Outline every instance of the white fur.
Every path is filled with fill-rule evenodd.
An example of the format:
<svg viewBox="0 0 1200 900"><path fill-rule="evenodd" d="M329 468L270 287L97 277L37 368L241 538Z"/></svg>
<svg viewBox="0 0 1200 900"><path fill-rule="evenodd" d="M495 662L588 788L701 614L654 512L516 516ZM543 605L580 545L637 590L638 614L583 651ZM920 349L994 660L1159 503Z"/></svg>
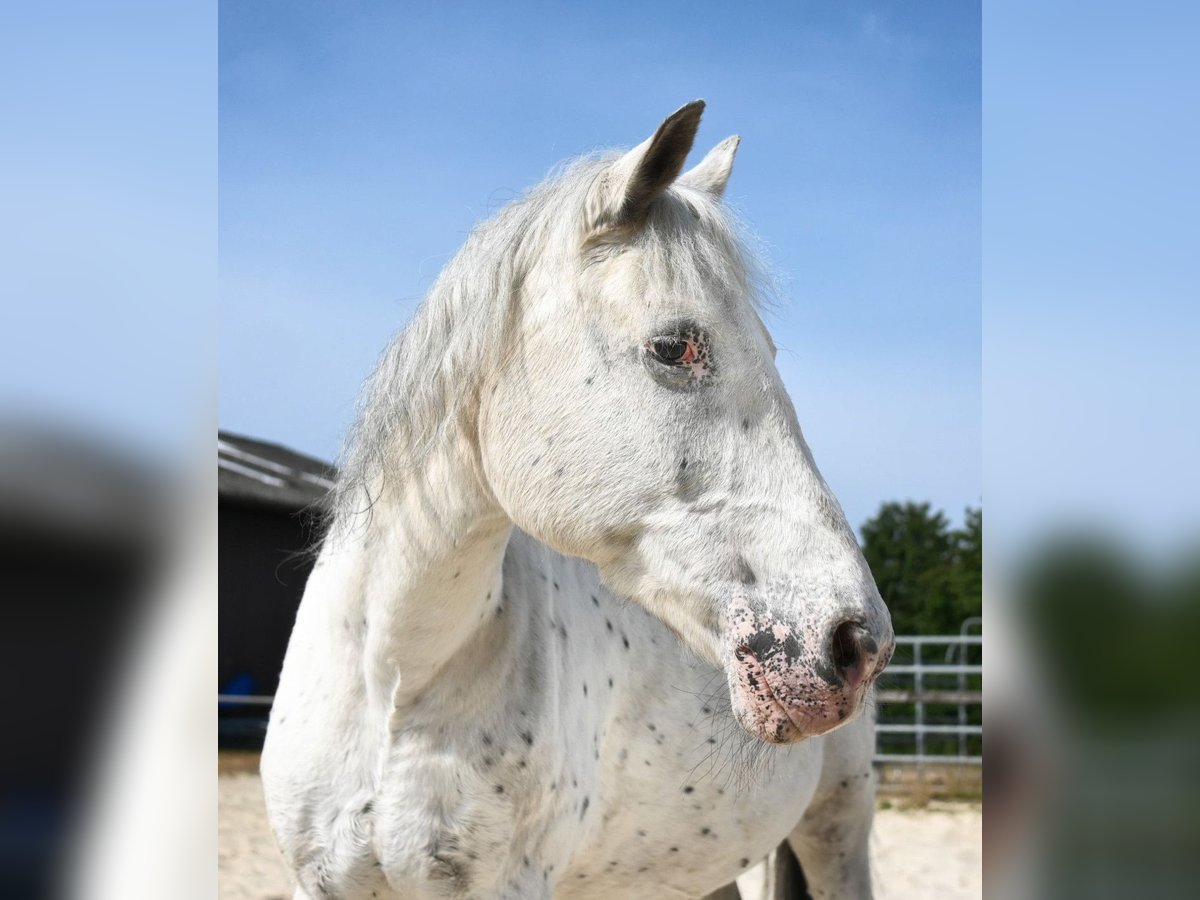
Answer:
<svg viewBox="0 0 1200 900"><path fill-rule="evenodd" d="M733 713L728 618L743 593L803 634L825 635L837 617L851 614L884 632L886 616L843 514L817 472L773 363L773 346L753 306L758 280L720 201L737 142L726 142L692 172L676 179L700 113L689 104L631 153L579 162L478 228L441 276L412 323L387 351L365 392L361 418L348 444L330 530L301 604L272 712L261 768L273 827L306 897L697 897L729 881L790 834L818 889L840 897L869 893L865 854L871 804L869 717L825 736L773 747L745 733ZM714 369L698 384L647 359L644 343L681 318L702 324L711 339ZM661 154L670 155L663 185L638 173L663 171ZM829 814L800 822L809 803Z"/></svg>

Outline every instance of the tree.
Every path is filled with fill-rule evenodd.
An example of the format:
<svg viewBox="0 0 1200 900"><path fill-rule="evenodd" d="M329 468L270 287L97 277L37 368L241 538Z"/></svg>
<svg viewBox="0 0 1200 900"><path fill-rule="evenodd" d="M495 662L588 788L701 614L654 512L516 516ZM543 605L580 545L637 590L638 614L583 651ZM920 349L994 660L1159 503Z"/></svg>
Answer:
<svg viewBox="0 0 1200 900"><path fill-rule="evenodd" d="M862 525L863 550L880 591L892 614L895 631L901 634L936 634L957 633L964 618L980 615L982 603L982 509L966 509L962 530L952 530L942 511L931 511L929 503L891 502L882 505L877 515Z"/></svg>

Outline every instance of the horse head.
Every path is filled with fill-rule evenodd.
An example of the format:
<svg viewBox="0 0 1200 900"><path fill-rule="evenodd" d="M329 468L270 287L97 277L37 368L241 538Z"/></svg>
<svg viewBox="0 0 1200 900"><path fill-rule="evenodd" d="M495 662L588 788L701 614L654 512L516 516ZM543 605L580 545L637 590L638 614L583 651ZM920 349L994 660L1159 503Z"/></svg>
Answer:
<svg viewBox="0 0 1200 900"><path fill-rule="evenodd" d="M642 605L674 630L691 650L725 670L734 716L752 736L782 744L832 730L861 711L868 688L889 660L894 643L890 617L843 512L814 462L775 364L775 347L755 305L760 279L722 200L739 139L723 140L694 169L682 172L705 105L696 100L669 116L648 140L627 153L583 162L564 176L567 188L550 195L555 208L518 239L524 261L512 326L494 352L495 367L479 394L478 443L480 470L496 501L519 526L559 551L591 559L614 591Z"/></svg>

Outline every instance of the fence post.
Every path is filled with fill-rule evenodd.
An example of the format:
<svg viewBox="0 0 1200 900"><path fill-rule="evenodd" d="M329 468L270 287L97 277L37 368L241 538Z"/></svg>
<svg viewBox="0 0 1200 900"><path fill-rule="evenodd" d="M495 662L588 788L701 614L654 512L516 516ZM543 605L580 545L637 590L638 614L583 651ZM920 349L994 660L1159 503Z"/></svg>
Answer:
<svg viewBox="0 0 1200 900"><path fill-rule="evenodd" d="M967 753L967 737L965 730L967 719L966 705L960 702L958 706L958 721L960 728L958 739L960 757L965 757ZM957 662L961 668L966 666L968 659L966 642L960 639L957 645ZM960 694L965 693L966 687L966 672L960 671L957 678L957 683ZM960 636L966 632L960 630Z"/></svg>
<svg viewBox="0 0 1200 900"><path fill-rule="evenodd" d="M969 643L966 639L973 627L982 624L982 617L966 617L960 625L959 641L957 645L957 664L964 668L970 663ZM966 727L968 720L966 703L960 703L958 707L958 720L960 728L959 737L959 757L967 757L968 736L966 732ZM965 695L967 683L967 675L965 671L960 671L957 679L960 695Z"/></svg>
<svg viewBox="0 0 1200 900"><path fill-rule="evenodd" d="M917 700L915 704L915 713L917 764L918 774L922 781L924 776L923 767L925 752L925 705L922 699L924 687L922 656L922 641L916 640L913 645L914 655L914 688Z"/></svg>

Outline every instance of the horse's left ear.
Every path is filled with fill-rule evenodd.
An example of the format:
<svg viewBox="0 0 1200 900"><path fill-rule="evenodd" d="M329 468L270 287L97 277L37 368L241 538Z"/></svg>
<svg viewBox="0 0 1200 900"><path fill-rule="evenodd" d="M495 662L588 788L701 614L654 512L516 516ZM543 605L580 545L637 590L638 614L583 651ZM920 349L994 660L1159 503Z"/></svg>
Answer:
<svg viewBox="0 0 1200 900"><path fill-rule="evenodd" d="M711 150L702 161L679 178L677 184L708 192L718 198L722 196L730 176L736 152L740 143L740 137L735 135L724 140Z"/></svg>
<svg viewBox="0 0 1200 900"><path fill-rule="evenodd" d="M665 119L653 136L630 151L614 163L590 200L588 213L589 225L592 229L635 224L641 220L652 202L678 178L695 138L705 104L703 100L695 100L685 105Z"/></svg>

